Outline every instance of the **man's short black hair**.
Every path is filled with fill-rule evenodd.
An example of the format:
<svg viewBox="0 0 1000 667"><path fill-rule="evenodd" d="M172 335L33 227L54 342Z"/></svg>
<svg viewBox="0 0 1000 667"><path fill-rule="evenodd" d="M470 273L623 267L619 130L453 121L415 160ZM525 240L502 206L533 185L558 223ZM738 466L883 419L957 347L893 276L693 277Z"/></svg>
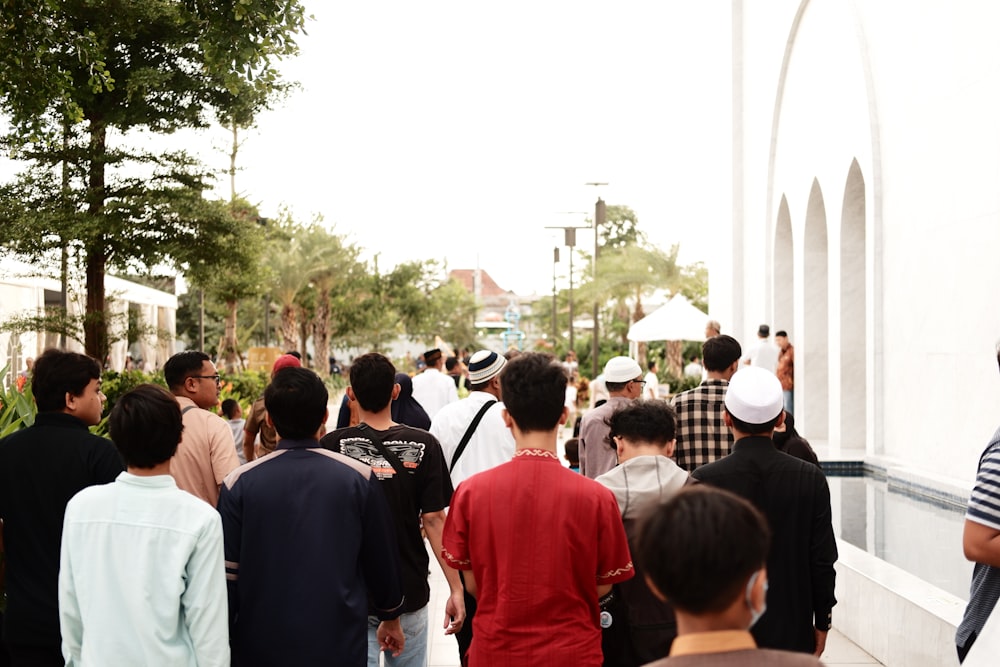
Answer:
<svg viewBox="0 0 1000 667"><path fill-rule="evenodd" d="M770 544L770 531L763 515L747 501L733 493L706 485L692 485L685 488L666 502L655 505L642 521L635 553L639 565L656 587L675 608L697 615L722 612L743 592L750 575L765 565Z"/></svg>
<svg viewBox="0 0 1000 667"><path fill-rule="evenodd" d="M149 469L170 459L175 453L183 431L182 414L176 398L160 385L142 384L120 397L111 412L109 419L110 436L126 465L138 468Z"/></svg>
<svg viewBox="0 0 1000 667"><path fill-rule="evenodd" d="M702 356L705 368L709 371L719 372L724 371L741 358L742 350L738 341L729 335L718 335L706 340L702 347Z"/></svg>
<svg viewBox="0 0 1000 667"><path fill-rule="evenodd" d="M237 408L239 407L239 403L235 399L229 398L221 402L221 410L224 416L228 419L233 419Z"/></svg>
<svg viewBox="0 0 1000 667"><path fill-rule="evenodd" d="M782 414L780 411L773 419L761 424L752 424L737 418L726 408L725 408L731 419L734 428L746 434L755 435L765 434L773 430Z"/></svg>
<svg viewBox="0 0 1000 667"><path fill-rule="evenodd" d="M780 330L775 333L775 337L781 337L788 338L787 331L784 330Z"/></svg>
<svg viewBox="0 0 1000 667"><path fill-rule="evenodd" d="M609 393L615 393L623 391L631 381L630 380L623 382L611 382L605 381L605 386Z"/></svg>
<svg viewBox="0 0 1000 667"><path fill-rule="evenodd" d="M458 365L459 361L458 357L454 356L448 356L445 361L445 367L446 371L452 371Z"/></svg>
<svg viewBox="0 0 1000 667"><path fill-rule="evenodd" d="M52 348L47 350L36 360L31 378L32 392L39 412L61 412L66 406L66 393L79 397L93 379L101 379L101 367L95 359L82 354Z"/></svg>
<svg viewBox="0 0 1000 667"><path fill-rule="evenodd" d="M322 425L327 411L328 392L323 382L315 372L301 367L286 367L278 371L272 378L264 393L264 404L276 431L281 439L301 440L314 438Z"/></svg>
<svg viewBox="0 0 1000 667"><path fill-rule="evenodd" d="M187 350L173 355L165 363L163 369L165 382L170 389L174 390L182 387L186 379L200 372L204 362L211 361L211 357L202 351L194 350Z"/></svg>
<svg viewBox="0 0 1000 667"><path fill-rule="evenodd" d="M568 377L564 366L551 355L542 353L522 352L511 359L501 372L501 389L506 410L522 432L549 431L557 427L565 405L565 396Z"/></svg>
<svg viewBox="0 0 1000 667"><path fill-rule="evenodd" d="M617 410L607 420L610 428L609 439L613 443L613 438L619 436L634 442L644 442L664 446L676 437L676 415L674 410L666 401L651 399L631 401Z"/></svg>
<svg viewBox="0 0 1000 667"><path fill-rule="evenodd" d="M377 412L385 408L391 402L393 387L395 383L396 369L390 360L382 354L372 352L362 355L354 360L349 373L352 390L361 408L368 412Z"/></svg>

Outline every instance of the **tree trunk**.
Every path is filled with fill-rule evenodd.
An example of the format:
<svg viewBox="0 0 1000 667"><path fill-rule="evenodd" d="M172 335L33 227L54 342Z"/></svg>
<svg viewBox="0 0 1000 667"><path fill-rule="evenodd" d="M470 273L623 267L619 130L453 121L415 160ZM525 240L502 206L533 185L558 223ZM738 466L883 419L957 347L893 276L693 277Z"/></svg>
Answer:
<svg viewBox="0 0 1000 667"><path fill-rule="evenodd" d="M238 301L232 300L226 302L227 310L223 340L222 340L219 355L222 360L226 373L232 373L236 372L239 359L239 353L236 335Z"/></svg>
<svg viewBox="0 0 1000 667"><path fill-rule="evenodd" d="M87 244L86 257L86 310L84 322L85 344L85 353L104 364L109 351L104 278L108 259L106 241L104 234L99 234ZM91 118L90 126L89 165L87 198L88 215L98 218L103 212L105 199L105 174L106 128L103 122Z"/></svg>
<svg viewBox="0 0 1000 667"><path fill-rule="evenodd" d="M285 351L298 349L298 329L296 315L296 306L293 304L282 305L281 314L281 327L282 345Z"/></svg>
<svg viewBox="0 0 1000 667"><path fill-rule="evenodd" d="M308 363L307 347L307 341L309 334L309 323L307 314L304 310L300 312L299 337L299 342L301 346L299 350L304 367L312 367L312 364Z"/></svg>
<svg viewBox="0 0 1000 667"><path fill-rule="evenodd" d="M321 377L325 378L329 376L330 310L329 295L325 293L320 293L318 300L315 319L313 323L313 332L315 353L314 368Z"/></svg>

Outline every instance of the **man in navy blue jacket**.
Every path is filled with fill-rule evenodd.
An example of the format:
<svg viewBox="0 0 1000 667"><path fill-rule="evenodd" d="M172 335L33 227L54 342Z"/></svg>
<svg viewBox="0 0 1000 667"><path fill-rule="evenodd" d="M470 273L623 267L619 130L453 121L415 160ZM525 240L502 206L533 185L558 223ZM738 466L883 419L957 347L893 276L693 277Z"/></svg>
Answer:
<svg viewBox="0 0 1000 667"><path fill-rule="evenodd" d="M302 665L335 664L361 667L366 664L367 644L366 634L369 600L381 620L377 637L382 648L398 656L405 642L398 618L403 608L398 550L393 520L383 493L370 466L322 448L316 437L327 416L327 390L318 376L305 368L285 368L275 374L264 395L267 417L279 435L276 451L233 471L223 482L218 507L222 517L230 608L233 665Z"/></svg>

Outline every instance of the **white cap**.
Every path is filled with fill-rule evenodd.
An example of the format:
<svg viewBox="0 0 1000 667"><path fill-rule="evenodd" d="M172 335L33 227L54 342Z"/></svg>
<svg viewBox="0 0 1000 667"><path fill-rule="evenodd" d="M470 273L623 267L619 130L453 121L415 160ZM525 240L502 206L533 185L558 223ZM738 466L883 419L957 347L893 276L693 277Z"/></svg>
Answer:
<svg viewBox="0 0 1000 667"><path fill-rule="evenodd" d="M625 356L618 356L610 359L606 364L604 368L604 378L606 382L615 383L622 383L634 380L643 375L642 370L636 361L629 357Z"/></svg>
<svg viewBox="0 0 1000 667"><path fill-rule="evenodd" d="M735 373L730 380L725 397L725 406L732 416L748 424L763 424L777 417L783 409L783 396L781 383L773 373L760 367L747 366Z"/></svg>

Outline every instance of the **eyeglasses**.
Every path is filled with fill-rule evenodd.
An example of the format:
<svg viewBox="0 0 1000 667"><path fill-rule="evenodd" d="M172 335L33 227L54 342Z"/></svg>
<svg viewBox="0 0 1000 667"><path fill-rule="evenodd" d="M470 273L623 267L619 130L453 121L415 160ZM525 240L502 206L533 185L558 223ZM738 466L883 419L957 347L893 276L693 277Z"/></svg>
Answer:
<svg viewBox="0 0 1000 667"><path fill-rule="evenodd" d="M221 384L221 374L215 374L213 375L193 375L188 377L200 379L208 379L213 380L217 384Z"/></svg>
<svg viewBox="0 0 1000 667"><path fill-rule="evenodd" d="M639 384L645 386L647 382L643 379L638 379L640 380L632 380L631 382Z"/></svg>

